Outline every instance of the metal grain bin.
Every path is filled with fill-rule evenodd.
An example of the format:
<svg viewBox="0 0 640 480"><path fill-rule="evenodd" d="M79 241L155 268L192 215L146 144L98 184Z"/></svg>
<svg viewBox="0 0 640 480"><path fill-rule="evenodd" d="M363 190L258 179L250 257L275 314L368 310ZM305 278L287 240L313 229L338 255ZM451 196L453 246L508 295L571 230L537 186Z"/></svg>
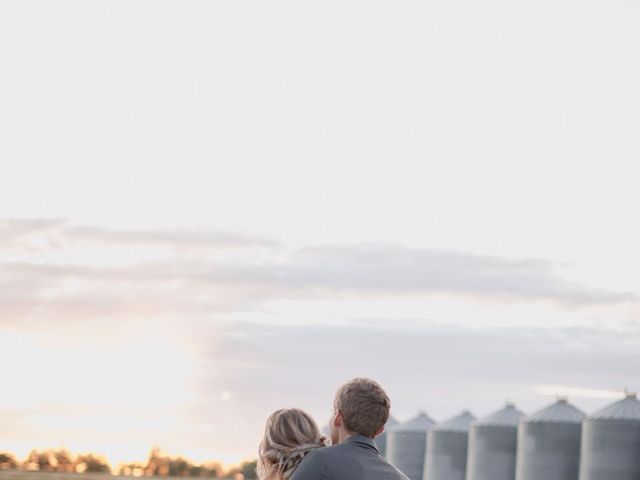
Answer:
<svg viewBox="0 0 640 480"><path fill-rule="evenodd" d="M429 429L425 462L424 480L465 480L466 472L468 435L470 424L476 419L470 412L464 411L459 415Z"/></svg>
<svg viewBox="0 0 640 480"><path fill-rule="evenodd" d="M508 403L503 409L478 421L472 423L469 434L467 469L466 480L515 480L515 474L517 443L517 426L524 414L515 408L514 404Z"/></svg>
<svg viewBox="0 0 640 480"><path fill-rule="evenodd" d="M635 393L628 393L626 398L587 417L583 424L582 441L581 445L580 480L640 480L640 404Z"/></svg>
<svg viewBox="0 0 640 480"><path fill-rule="evenodd" d="M394 465L407 475L410 480L422 480L427 440L427 431L436 423L424 413L420 413L418 416L407 422L396 425L389 429L387 436L387 445L386 443L388 461Z"/></svg>
<svg viewBox="0 0 640 480"><path fill-rule="evenodd" d="M392 417L390 417L386 425L385 424L385 429L381 435L375 438L375 442L378 448L379 452L381 456L386 457L387 434L388 430L398 424L399 422Z"/></svg>
<svg viewBox="0 0 640 480"><path fill-rule="evenodd" d="M517 460L516 465L516 480L578 480L579 475L580 453L582 422L585 416L583 412L568 403L566 399L559 399L556 403L532 415L521 420L518 429Z"/></svg>

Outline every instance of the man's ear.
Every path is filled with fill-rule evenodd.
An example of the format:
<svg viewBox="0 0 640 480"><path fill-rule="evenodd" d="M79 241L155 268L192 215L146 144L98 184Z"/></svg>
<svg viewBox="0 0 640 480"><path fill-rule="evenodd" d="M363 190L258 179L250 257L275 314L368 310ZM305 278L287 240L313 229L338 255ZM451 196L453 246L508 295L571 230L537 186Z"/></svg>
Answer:
<svg viewBox="0 0 640 480"><path fill-rule="evenodd" d="M342 413L338 410L335 416L334 417L333 423L334 427L338 427L342 426L344 422L343 420Z"/></svg>
<svg viewBox="0 0 640 480"><path fill-rule="evenodd" d="M384 432L385 427L383 426L374 434L374 438L378 437L380 435Z"/></svg>

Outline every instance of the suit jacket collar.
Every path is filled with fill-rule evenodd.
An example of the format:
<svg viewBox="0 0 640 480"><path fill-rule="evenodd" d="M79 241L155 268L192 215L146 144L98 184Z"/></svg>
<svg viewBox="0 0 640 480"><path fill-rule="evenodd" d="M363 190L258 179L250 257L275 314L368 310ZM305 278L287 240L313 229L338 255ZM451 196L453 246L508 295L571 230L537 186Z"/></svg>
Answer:
<svg viewBox="0 0 640 480"><path fill-rule="evenodd" d="M348 438L342 443L353 443L359 445L365 446L373 449L379 453L377 446L375 442L372 438L362 435L355 435Z"/></svg>

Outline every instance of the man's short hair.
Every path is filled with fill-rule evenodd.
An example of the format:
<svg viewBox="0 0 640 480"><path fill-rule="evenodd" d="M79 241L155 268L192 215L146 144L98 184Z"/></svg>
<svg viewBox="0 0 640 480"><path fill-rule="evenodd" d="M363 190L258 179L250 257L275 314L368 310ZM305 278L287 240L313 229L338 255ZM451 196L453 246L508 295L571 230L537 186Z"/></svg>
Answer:
<svg viewBox="0 0 640 480"><path fill-rule="evenodd" d="M381 386L373 380L365 378L356 378L339 387L336 393L334 403L335 409L341 412L345 428L349 433L360 434L372 438L388 422L390 409L390 399Z"/></svg>

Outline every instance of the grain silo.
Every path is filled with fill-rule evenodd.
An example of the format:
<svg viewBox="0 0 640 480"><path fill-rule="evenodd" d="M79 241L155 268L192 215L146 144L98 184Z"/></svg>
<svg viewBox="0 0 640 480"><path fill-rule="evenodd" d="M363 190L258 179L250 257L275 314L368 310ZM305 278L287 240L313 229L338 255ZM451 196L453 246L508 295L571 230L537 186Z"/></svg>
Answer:
<svg viewBox="0 0 640 480"><path fill-rule="evenodd" d="M476 419L470 412L464 411L460 415L435 426L429 430L428 437L425 462L424 480L465 480L467 459L468 432L471 422Z"/></svg>
<svg viewBox="0 0 640 480"><path fill-rule="evenodd" d="M636 394L628 393L625 398L587 417L583 424L582 441L581 445L580 480L640 480L640 403L637 399Z"/></svg>
<svg viewBox="0 0 640 480"><path fill-rule="evenodd" d="M517 435L517 428L519 420L525 415L508 402L504 408L478 421L472 422L469 433L467 469L466 480L515 480L515 474Z"/></svg>
<svg viewBox="0 0 640 480"><path fill-rule="evenodd" d="M424 413L420 413L418 416L407 422L396 425L390 428L387 435L386 451L388 461L394 465L407 475L410 480L422 480L427 439L427 431L436 423Z"/></svg>
<svg viewBox="0 0 640 480"><path fill-rule="evenodd" d="M559 399L556 403L536 413L521 420L518 429L517 460L516 467L516 480L578 480L579 471L582 422L585 416L583 412L568 403L566 399Z"/></svg>
<svg viewBox="0 0 640 480"><path fill-rule="evenodd" d="M386 425L385 424L385 429L383 433L379 436L375 438L375 442L378 448L379 452L381 456L386 457L387 433L388 430L399 423L392 417L390 417Z"/></svg>

